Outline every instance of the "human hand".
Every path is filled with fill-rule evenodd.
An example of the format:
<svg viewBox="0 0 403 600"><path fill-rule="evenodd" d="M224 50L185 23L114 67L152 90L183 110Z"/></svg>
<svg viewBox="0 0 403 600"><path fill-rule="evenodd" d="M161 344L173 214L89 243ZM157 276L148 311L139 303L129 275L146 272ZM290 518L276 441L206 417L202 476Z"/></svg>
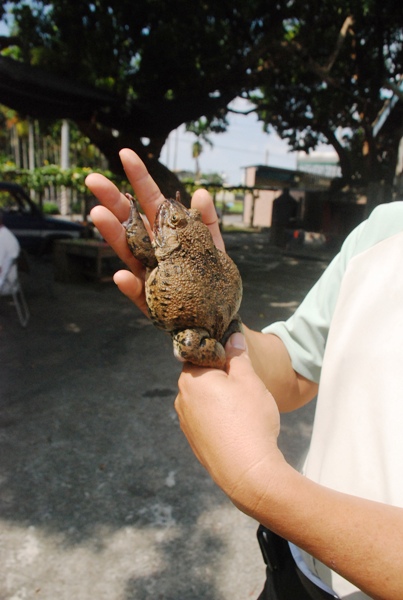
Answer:
<svg viewBox="0 0 403 600"><path fill-rule="evenodd" d="M179 380L179 393L175 402L175 407L179 417L181 427L196 457L207 470L213 479L239 508L250 514L266 491L268 476L279 462L283 463L284 459L277 446L277 441L280 425L279 413L273 397L255 373L247 353L244 336L237 332L229 340L226 346L227 362L226 371L214 369L203 369L186 363Z"/></svg>
<svg viewBox="0 0 403 600"><path fill-rule="evenodd" d="M129 201L110 180L100 174L92 173L86 179L86 185L102 204L93 208L91 212L91 218L101 234L125 264L129 267L130 271L124 270L119 271L114 275L114 280L120 290L147 315L147 309L144 292L145 268L132 254L126 240L126 233L122 223L128 219L130 206ZM123 149L119 154L125 171L129 181L149 223L153 223L158 208L164 198L139 156L129 149ZM209 228L216 246L224 251L224 245L219 228L217 216L211 197L206 190L197 190L192 199L192 207L200 210L204 222ZM148 230L151 237L153 237L149 225Z"/></svg>

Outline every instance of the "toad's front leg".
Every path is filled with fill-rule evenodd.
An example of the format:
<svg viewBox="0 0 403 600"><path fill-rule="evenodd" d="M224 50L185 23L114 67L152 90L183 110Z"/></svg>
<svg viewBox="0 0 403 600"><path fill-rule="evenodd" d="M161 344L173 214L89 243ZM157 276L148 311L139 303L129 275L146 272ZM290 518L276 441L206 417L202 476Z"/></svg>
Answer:
<svg viewBox="0 0 403 600"><path fill-rule="evenodd" d="M234 316L234 317L227 329L222 339L220 340L222 345L225 347L226 344L228 340L231 335L237 332L244 333L241 319L239 315L238 314Z"/></svg>
<svg viewBox="0 0 403 600"><path fill-rule="evenodd" d="M157 266L157 262L151 240L139 211L135 200L128 192L126 195L130 202L130 214L128 220L123 223L126 230L126 238L130 249L132 253L142 264L151 269Z"/></svg>
<svg viewBox="0 0 403 600"><path fill-rule="evenodd" d="M224 348L220 342L210 336L209 332L205 329L196 327L195 328L182 330L173 334L173 340L174 354L176 358L184 362L187 361L200 367L224 369L226 362L226 357Z"/></svg>

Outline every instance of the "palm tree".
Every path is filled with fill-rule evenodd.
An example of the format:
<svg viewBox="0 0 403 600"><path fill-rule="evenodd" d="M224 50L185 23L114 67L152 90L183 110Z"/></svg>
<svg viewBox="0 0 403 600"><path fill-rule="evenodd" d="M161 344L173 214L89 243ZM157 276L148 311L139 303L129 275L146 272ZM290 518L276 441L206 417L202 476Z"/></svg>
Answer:
<svg viewBox="0 0 403 600"><path fill-rule="evenodd" d="M198 140L192 144L192 156L195 160L195 181L200 180L201 176L199 158L202 152L203 148L203 146L199 140Z"/></svg>

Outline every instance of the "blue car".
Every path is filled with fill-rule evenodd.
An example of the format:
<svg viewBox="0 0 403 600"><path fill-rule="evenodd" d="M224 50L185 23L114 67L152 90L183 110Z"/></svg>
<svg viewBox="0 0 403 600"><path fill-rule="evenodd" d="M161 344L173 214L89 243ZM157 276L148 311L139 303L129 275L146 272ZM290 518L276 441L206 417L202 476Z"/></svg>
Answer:
<svg viewBox="0 0 403 600"><path fill-rule="evenodd" d="M23 249L30 253L41 254L51 251L53 240L60 239L79 238L85 235L86 230L83 225L66 220L44 215L39 208L30 198L21 186L12 183L0 182L0 207L3 212L3 223L14 233Z"/></svg>

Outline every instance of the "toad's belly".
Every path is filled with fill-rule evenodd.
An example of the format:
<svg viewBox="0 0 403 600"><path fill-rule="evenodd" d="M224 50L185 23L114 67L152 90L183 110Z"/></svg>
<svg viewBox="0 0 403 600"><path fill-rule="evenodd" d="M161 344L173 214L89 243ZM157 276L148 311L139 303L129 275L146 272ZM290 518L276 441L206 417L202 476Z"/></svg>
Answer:
<svg viewBox="0 0 403 600"><path fill-rule="evenodd" d="M226 277L207 276L203 280L191 274L184 276L183 272L179 274L179 270L174 267L167 268L157 268L150 275L146 284L146 299L151 319L157 326L170 332L193 327L203 327L216 339L221 339L239 308L240 302L240 295L237 286L230 285Z"/></svg>

